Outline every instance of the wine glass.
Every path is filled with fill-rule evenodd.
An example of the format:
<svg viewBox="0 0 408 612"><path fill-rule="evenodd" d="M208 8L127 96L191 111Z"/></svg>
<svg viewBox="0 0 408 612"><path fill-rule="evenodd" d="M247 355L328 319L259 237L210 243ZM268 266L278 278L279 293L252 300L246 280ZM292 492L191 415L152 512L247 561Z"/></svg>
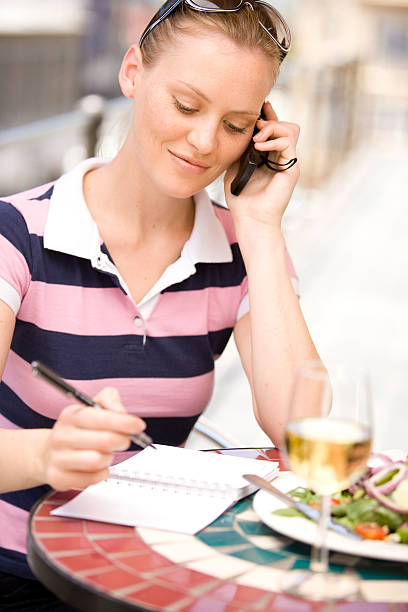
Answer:
<svg viewBox="0 0 408 612"><path fill-rule="evenodd" d="M338 365L330 369L330 375L320 360L304 362L296 372L286 419L284 456L292 471L302 477L313 491L320 495L320 516L315 543L312 548L309 570L293 570L286 575L281 586L282 590L307 599L327 601L346 598L355 595L360 587L356 573L329 573L328 568L328 550L326 544L327 523L330 513L331 495L348 487L359 479L364 472L371 447L372 429L370 387L367 374L344 365Z"/></svg>

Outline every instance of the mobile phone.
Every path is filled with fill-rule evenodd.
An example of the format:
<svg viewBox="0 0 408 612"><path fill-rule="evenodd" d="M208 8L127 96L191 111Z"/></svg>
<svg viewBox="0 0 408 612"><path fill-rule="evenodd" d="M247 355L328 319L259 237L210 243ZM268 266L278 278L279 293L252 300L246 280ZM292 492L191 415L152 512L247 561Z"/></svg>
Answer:
<svg viewBox="0 0 408 612"><path fill-rule="evenodd" d="M263 158L260 151L256 150L254 146L253 136L260 130L255 126L249 145L240 158L238 171L231 184L231 193L236 196L240 194L250 179L256 168L263 163ZM262 108L259 119L266 119Z"/></svg>

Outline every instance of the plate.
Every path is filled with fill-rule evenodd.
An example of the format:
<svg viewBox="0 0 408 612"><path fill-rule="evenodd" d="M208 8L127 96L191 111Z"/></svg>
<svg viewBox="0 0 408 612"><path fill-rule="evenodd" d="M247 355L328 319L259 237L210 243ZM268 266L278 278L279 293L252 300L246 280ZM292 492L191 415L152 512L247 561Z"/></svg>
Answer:
<svg viewBox="0 0 408 612"><path fill-rule="evenodd" d="M298 517L287 517L271 514L275 510L286 507L285 503L276 497L260 489L254 498L253 507L256 513L263 522L278 533L310 545L315 542L317 533L316 524L309 519ZM355 555L402 562L408 562L408 545L369 540L354 540L328 529L327 536L327 545L330 550ZM305 486L305 482L301 478L290 472L282 472L272 483L283 492L287 492L299 486Z"/></svg>

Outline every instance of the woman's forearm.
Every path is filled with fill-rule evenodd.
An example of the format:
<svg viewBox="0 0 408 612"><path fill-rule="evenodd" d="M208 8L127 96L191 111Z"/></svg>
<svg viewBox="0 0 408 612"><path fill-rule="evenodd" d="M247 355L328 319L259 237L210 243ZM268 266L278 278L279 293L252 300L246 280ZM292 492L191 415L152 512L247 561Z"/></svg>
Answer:
<svg viewBox="0 0 408 612"><path fill-rule="evenodd" d="M20 430L10 429L12 430L0 429L0 464L2 467L0 478L0 492L12 491L34 487L44 484L44 473L42 457L45 446L46 440L51 430L43 429Z"/></svg>
<svg viewBox="0 0 408 612"><path fill-rule="evenodd" d="M276 442L282 439L286 410L295 371L299 364L308 359L317 359L318 355L303 317L298 298L293 289L286 262L285 242L280 231L261 228L265 230L254 232L255 239L251 241L247 230L240 244L248 275L250 303L251 380L255 413L259 423L268 435Z"/></svg>

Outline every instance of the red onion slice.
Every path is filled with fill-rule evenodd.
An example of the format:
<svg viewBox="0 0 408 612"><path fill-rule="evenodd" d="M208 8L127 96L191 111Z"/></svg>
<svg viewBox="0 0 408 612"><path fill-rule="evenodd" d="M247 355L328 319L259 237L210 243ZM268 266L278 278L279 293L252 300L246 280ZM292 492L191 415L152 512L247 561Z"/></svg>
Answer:
<svg viewBox="0 0 408 612"><path fill-rule="evenodd" d="M378 491L378 488L369 481L365 482L365 487L368 495L375 498L386 507L398 513L403 514L408 514L408 508L403 508L399 506L389 498L384 495Z"/></svg>

